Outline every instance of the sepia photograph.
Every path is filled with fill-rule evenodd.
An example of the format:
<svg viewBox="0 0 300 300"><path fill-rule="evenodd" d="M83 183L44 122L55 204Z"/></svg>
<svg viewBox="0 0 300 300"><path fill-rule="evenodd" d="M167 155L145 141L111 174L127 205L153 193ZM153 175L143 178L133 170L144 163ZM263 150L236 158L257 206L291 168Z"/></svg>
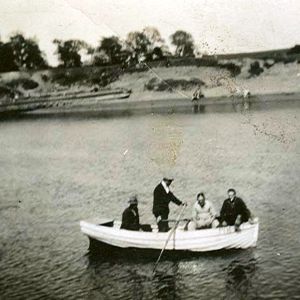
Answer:
<svg viewBox="0 0 300 300"><path fill-rule="evenodd" d="M99 300L187 300L198 299L209 300L300 299L300 198L300 0L84 0L0 0L0 300L70 299Z"/></svg>

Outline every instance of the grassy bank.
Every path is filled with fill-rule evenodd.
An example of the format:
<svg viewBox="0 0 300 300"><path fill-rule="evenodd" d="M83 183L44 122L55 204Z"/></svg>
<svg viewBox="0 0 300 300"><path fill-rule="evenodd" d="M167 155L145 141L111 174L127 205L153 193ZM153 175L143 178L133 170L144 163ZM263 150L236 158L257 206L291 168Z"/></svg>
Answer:
<svg viewBox="0 0 300 300"><path fill-rule="evenodd" d="M86 67L71 69L52 69L35 72L18 72L4 73L0 75L0 97L2 103L9 103L13 101L16 106L20 98L31 98L38 99L46 94L50 96L60 94L72 95L107 90L124 89L132 91L129 101L142 101L185 98L190 100L193 93L200 85L206 98L219 98L232 95L241 96L244 90L248 90L253 94L260 95L267 94L300 93L300 64L296 61L289 63L271 60L256 60L248 58L212 61L199 65L199 60L189 61L188 65L157 63L149 67L142 64L139 68L129 69L123 69L119 66L107 67Z"/></svg>

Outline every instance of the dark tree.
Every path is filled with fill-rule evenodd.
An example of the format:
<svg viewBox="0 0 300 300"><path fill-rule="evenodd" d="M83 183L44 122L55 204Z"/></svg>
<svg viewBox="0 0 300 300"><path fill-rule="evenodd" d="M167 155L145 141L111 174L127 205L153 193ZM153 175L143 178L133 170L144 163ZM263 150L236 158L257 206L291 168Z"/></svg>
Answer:
<svg viewBox="0 0 300 300"><path fill-rule="evenodd" d="M13 50L10 43L4 43L0 42L0 72L4 72L17 71L18 69L18 67L15 61L14 56Z"/></svg>
<svg viewBox="0 0 300 300"><path fill-rule="evenodd" d="M190 56L194 56L194 42L191 34L181 30L179 30L170 36L171 42L176 48L175 51L175 56L185 57Z"/></svg>
<svg viewBox="0 0 300 300"><path fill-rule="evenodd" d="M157 28L153 27L145 27L143 30L143 34L146 36L150 43L148 47L147 60L151 60L162 59L165 55L167 48L162 38L160 33Z"/></svg>
<svg viewBox="0 0 300 300"><path fill-rule="evenodd" d="M87 43L81 40L69 40L65 41L54 39L53 43L57 45L57 51L56 51L59 57L59 59L63 66L67 68L70 67L80 67L82 64L80 51L84 49L89 50Z"/></svg>
<svg viewBox="0 0 300 300"><path fill-rule="evenodd" d="M118 37L114 36L110 36L112 37L103 38L100 43L100 45L97 50L97 51L101 52L102 50L104 54L107 55L108 59L108 62L111 64L117 64L121 62L122 56L122 45Z"/></svg>
<svg viewBox="0 0 300 300"><path fill-rule="evenodd" d="M91 63L94 66L104 66L109 64L109 58L104 51L101 51L97 50L93 53Z"/></svg>
<svg viewBox="0 0 300 300"><path fill-rule="evenodd" d="M161 46L164 42L164 40L162 38L160 33L157 28L153 27L146 27L143 29L143 33L149 41L153 47Z"/></svg>
<svg viewBox="0 0 300 300"><path fill-rule="evenodd" d="M19 33L14 35L10 38L9 42L4 44L2 42L0 45L0 56L1 60L0 65L0 69L2 72L19 70L23 69L27 70L36 69L40 69L48 66L39 47L36 41L32 39L27 39L21 34Z"/></svg>
<svg viewBox="0 0 300 300"><path fill-rule="evenodd" d="M127 36L126 43L129 49L128 49L131 53L131 57L129 58L133 61L137 63L141 60L145 60L149 52L149 48L151 44L151 43L145 34L141 32L130 32Z"/></svg>
<svg viewBox="0 0 300 300"><path fill-rule="evenodd" d="M153 60L158 59L158 60L163 58L164 56L164 54L161 48L159 47L155 47L152 52L152 58Z"/></svg>
<svg viewBox="0 0 300 300"><path fill-rule="evenodd" d="M290 54L300 54L300 45L295 45L295 46L290 49L289 49L287 53Z"/></svg>

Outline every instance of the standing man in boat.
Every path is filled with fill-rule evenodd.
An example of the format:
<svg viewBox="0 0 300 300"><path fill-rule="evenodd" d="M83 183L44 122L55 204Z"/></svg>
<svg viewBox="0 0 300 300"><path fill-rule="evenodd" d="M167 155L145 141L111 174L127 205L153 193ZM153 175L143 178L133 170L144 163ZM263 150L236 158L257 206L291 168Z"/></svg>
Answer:
<svg viewBox="0 0 300 300"><path fill-rule="evenodd" d="M122 223L120 228L123 229L137 231L141 230L140 229L139 217L138 206L138 200L136 195L132 196L131 196L128 202L129 203L129 207L127 207L124 211L122 215Z"/></svg>
<svg viewBox="0 0 300 300"><path fill-rule="evenodd" d="M153 197L153 209L152 211L156 219L158 226L158 230L161 232L166 232L170 229L168 225L169 205L171 201L176 204L179 205L187 205L186 202L183 202L178 199L170 190L170 186L172 182L175 179L171 178L164 177L162 181L158 184L154 190Z"/></svg>
<svg viewBox="0 0 300 300"><path fill-rule="evenodd" d="M238 230L239 232L239 227L243 222L247 222L250 218L251 217L251 213L242 199L238 197L236 197L236 193L235 189L231 188L227 190L228 198L225 200L221 209L220 216L220 224L223 226L230 226L234 225L237 232Z"/></svg>

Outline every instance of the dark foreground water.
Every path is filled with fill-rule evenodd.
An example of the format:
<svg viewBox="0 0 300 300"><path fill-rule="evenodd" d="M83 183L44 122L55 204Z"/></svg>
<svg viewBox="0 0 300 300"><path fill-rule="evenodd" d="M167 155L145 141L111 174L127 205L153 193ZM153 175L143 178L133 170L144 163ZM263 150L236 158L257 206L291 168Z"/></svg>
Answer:
<svg viewBox="0 0 300 300"><path fill-rule="evenodd" d="M300 187L299 140L300 134L299 105L290 108L247 112L216 113L195 115L151 115L138 117L105 119L97 118L42 118L0 121L0 244L0 299L300 299L300 206L299 201ZM175 178L173 189L176 195L190 204L185 215L189 215L196 193L203 190L219 211L229 186L234 187L250 208L260 219L260 230L257 248L240 251L226 251L181 259L163 260L159 265L156 275L152 276L154 260L103 258L88 254L88 240L79 231L79 220L94 216L119 218L130 194L138 193L140 201L139 209L143 222L152 222L151 207L153 189L165 173L171 173ZM177 212L177 207L172 207L173 217Z"/></svg>

